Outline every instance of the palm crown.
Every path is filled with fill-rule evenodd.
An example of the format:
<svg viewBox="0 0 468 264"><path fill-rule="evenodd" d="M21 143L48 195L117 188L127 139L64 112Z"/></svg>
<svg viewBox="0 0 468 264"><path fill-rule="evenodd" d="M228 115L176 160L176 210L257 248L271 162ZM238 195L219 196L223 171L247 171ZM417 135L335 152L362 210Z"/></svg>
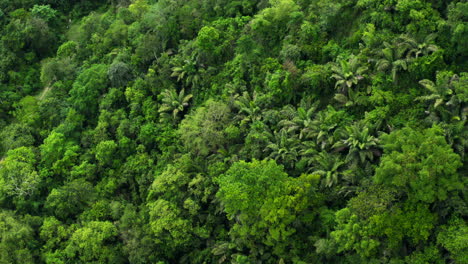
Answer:
<svg viewBox="0 0 468 264"><path fill-rule="evenodd" d="M187 106L192 96L191 94L185 95L185 92L183 88L178 94L174 89L168 89L162 92L162 104L158 112L161 113L161 120L170 120L174 123L178 121L180 112L181 114Z"/></svg>

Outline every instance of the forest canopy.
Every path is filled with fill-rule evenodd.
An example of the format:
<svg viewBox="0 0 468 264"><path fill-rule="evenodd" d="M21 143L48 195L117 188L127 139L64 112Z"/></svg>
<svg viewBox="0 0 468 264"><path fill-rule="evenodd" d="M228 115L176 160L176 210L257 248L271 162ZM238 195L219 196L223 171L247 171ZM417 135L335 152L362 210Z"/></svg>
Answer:
<svg viewBox="0 0 468 264"><path fill-rule="evenodd" d="M0 0L0 263L235 263L240 264L341 263L468 263L468 164L468 1L462 0L101 0Z"/></svg>

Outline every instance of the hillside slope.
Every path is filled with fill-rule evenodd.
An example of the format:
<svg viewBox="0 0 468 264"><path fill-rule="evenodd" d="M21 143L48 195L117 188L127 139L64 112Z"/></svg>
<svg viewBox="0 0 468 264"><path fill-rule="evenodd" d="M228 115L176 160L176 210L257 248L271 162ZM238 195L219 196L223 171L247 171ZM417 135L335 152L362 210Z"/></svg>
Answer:
<svg viewBox="0 0 468 264"><path fill-rule="evenodd" d="M376 263L466 263L468 259L467 195L468 83L468 5L467 1L421 0L160 0L64 1L0 0L0 263Z"/></svg>

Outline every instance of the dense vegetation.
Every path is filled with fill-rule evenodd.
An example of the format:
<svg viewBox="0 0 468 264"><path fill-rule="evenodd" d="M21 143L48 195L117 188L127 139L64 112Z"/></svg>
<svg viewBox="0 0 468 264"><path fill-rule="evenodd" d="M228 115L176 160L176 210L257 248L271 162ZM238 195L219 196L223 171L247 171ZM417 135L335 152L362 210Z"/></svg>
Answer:
<svg viewBox="0 0 468 264"><path fill-rule="evenodd" d="M468 3L464 0L117 0L110 1L0 0L0 263L410 263L468 263L467 155L468 141Z"/></svg>

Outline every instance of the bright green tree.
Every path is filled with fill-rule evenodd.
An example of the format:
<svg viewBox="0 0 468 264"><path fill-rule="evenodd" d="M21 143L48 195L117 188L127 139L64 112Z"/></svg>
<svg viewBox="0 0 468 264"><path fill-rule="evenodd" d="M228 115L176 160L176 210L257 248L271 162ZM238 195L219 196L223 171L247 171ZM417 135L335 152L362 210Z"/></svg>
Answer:
<svg viewBox="0 0 468 264"><path fill-rule="evenodd" d="M33 194L37 191L42 180L35 167L36 159L36 155L32 148L24 147L19 148L8 151L5 158L0 163L0 189L3 194L20 197L26 197Z"/></svg>
<svg viewBox="0 0 468 264"><path fill-rule="evenodd" d="M2 209L0 212L0 263L5 264L9 263L14 264L18 264L22 263L29 264L35 263L34 252L33 250L35 242L34 237L34 231L32 227L17 217L13 212L7 211Z"/></svg>
<svg viewBox="0 0 468 264"><path fill-rule="evenodd" d="M462 165L460 158L447 143L443 135L443 131L438 127L434 127L423 131L417 131L410 128L406 128L395 131L387 135L382 136L382 140L384 151L379 167L376 170L374 181L379 184L383 184L397 188L402 192L407 194L410 200L430 203L447 199L451 191L459 190L463 188L463 181L457 171Z"/></svg>
<svg viewBox="0 0 468 264"><path fill-rule="evenodd" d="M233 164L229 170L218 178L219 190L217 196L226 215L231 222L232 226L229 232L232 238L240 249L244 247L252 249L268 246L273 248L273 252L280 256L287 253L285 242L294 239L295 229L293 224L309 205L317 178L309 175L304 175L297 179L289 178L281 166L272 160L256 161L250 162L241 161Z"/></svg>
<svg viewBox="0 0 468 264"><path fill-rule="evenodd" d="M113 223L105 221L92 221L86 223L75 231L67 242L67 246L64 250L65 262L71 262L78 263L82 262L89 263L124 263L121 252L120 246L116 242L118 238L118 231Z"/></svg>

